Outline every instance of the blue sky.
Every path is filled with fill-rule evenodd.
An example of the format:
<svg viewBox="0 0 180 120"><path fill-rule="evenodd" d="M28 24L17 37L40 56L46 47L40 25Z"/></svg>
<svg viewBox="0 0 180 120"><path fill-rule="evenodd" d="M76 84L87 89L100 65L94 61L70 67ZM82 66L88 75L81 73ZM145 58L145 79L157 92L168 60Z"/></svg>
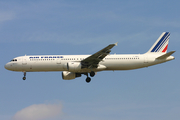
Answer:
<svg viewBox="0 0 180 120"><path fill-rule="evenodd" d="M0 78L0 120L84 120L97 120L101 119L106 120L112 119L113 120L157 120L161 119L166 120L177 120L180 116L180 90L178 52L180 49L180 23L179 8L180 2L174 0L170 1L164 0L150 1L136 0L137 1L130 0L122 1L114 0L110 1L106 0L90 0L92 1L78 0L75 1L71 0L38 0L24 1L18 0L14 1L10 0L8 1L0 0L0 53L1 57ZM174 50L178 51L174 55L176 59L172 61L147 68L128 71L114 71L99 72L88 85L85 81L86 76L69 81L62 80L61 76L61 72L37 72L27 73L27 81L22 81L23 73L7 71L3 66L14 57L25 55L54 54L68 55L83 54L92 54L112 43L118 42L118 46L114 47L111 53L125 54L136 53L146 53L162 32L171 32L171 34L168 51Z"/></svg>

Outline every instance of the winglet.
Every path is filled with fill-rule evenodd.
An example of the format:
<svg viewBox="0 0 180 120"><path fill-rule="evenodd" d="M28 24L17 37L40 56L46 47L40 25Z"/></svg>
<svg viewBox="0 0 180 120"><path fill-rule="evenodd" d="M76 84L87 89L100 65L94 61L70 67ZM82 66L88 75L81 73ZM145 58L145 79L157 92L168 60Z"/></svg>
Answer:
<svg viewBox="0 0 180 120"><path fill-rule="evenodd" d="M115 46L117 46L118 42L117 43L116 41Z"/></svg>

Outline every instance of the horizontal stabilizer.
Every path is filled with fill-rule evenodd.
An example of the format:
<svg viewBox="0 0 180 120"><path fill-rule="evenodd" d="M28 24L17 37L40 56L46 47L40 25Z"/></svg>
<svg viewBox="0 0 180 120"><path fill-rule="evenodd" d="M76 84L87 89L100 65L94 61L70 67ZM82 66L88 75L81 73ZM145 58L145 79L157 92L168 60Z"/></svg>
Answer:
<svg viewBox="0 0 180 120"><path fill-rule="evenodd" d="M173 51L169 52L163 55L156 58L157 59L165 59L174 53L176 51Z"/></svg>

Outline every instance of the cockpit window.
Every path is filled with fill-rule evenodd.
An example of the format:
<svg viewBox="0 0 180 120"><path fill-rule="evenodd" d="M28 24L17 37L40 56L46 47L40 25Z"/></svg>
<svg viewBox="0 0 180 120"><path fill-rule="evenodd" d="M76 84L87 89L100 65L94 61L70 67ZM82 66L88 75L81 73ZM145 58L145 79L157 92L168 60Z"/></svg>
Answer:
<svg viewBox="0 0 180 120"><path fill-rule="evenodd" d="M13 59L12 61L11 59L11 63L13 61L17 61L17 59Z"/></svg>

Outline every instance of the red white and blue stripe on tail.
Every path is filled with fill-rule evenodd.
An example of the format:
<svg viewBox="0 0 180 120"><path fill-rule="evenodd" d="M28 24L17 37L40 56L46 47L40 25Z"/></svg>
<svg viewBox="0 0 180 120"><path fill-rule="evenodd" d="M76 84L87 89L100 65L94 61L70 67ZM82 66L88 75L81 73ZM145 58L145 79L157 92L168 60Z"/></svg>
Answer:
<svg viewBox="0 0 180 120"><path fill-rule="evenodd" d="M166 53L167 51L169 41L170 33L171 32L163 32L161 35L150 49L148 52L153 53Z"/></svg>

